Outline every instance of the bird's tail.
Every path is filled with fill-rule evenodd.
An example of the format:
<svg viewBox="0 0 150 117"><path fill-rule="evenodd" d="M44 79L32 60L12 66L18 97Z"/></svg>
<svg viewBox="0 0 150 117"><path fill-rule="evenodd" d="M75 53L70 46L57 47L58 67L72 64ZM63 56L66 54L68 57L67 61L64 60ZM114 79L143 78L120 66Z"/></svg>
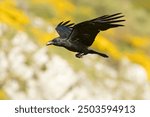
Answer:
<svg viewBox="0 0 150 117"><path fill-rule="evenodd" d="M97 54L105 58L109 58L107 57L109 56L103 53L100 53L93 50L89 50L89 53L92 54Z"/></svg>

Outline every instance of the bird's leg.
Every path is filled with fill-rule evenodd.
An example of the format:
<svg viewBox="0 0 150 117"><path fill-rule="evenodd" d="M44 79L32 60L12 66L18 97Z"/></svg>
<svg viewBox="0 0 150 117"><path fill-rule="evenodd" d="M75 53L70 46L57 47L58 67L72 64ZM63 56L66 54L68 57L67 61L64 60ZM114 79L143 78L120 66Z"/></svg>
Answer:
<svg viewBox="0 0 150 117"><path fill-rule="evenodd" d="M85 55L85 53L80 53L80 52L75 55L77 58L82 58L83 55Z"/></svg>
<svg viewBox="0 0 150 117"><path fill-rule="evenodd" d="M108 55L104 54L105 53L100 53L93 50L89 50L89 52L87 53L93 54L97 54L103 57L108 58Z"/></svg>

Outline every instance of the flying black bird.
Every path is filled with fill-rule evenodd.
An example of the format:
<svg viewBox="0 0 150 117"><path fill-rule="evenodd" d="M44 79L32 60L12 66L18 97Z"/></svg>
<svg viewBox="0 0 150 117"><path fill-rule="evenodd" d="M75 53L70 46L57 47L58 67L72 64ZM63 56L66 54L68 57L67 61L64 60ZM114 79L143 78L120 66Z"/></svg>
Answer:
<svg viewBox="0 0 150 117"><path fill-rule="evenodd" d="M86 21L76 24L72 23L68 23L71 21L61 22L57 25L56 29L57 33L58 31L59 37L54 38L53 40L48 42L46 45L53 45L63 47L71 51L76 52L77 52L76 57L80 58L85 55L88 54L97 54L103 57L108 57L106 54L100 53L88 48L92 45L92 44L94 41L96 36L100 31L104 31L108 29L117 27L122 26L124 26L125 25L119 24L117 24L126 20L123 20L119 19L125 16L121 14L123 13L117 13L115 14L110 15L106 15L90 20Z"/></svg>

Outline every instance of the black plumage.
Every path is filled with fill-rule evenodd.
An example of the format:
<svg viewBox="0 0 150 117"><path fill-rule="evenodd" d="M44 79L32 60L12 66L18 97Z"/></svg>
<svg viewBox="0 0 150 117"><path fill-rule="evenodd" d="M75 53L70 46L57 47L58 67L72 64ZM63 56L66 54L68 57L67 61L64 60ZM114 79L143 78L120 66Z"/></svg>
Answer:
<svg viewBox="0 0 150 117"><path fill-rule="evenodd" d="M57 46L64 47L69 50L75 52L77 52L76 57L80 58L84 55L89 54L97 54L103 57L109 57L105 54L101 53L95 51L91 49L89 49L89 46L91 46L95 39L95 38L100 31L104 31L108 29L118 27L123 26L125 25L119 24L117 24L126 20L119 19L125 16L121 14L123 13L115 13L117 14L110 15L106 15L90 20L79 23L78 24L70 23L70 21L62 22L61 22L57 25L56 30L60 36L48 42L47 45L53 45Z"/></svg>

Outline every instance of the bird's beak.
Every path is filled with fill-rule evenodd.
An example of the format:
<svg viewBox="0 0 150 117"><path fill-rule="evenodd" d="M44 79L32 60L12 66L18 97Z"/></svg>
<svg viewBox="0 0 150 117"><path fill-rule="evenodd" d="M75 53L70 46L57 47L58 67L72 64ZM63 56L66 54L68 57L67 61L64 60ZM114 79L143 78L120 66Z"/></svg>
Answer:
<svg viewBox="0 0 150 117"><path fill-rule="evenodd" d="M51 41L47 42L46 46L53 45L53 43L54 42Z"/></svg>

